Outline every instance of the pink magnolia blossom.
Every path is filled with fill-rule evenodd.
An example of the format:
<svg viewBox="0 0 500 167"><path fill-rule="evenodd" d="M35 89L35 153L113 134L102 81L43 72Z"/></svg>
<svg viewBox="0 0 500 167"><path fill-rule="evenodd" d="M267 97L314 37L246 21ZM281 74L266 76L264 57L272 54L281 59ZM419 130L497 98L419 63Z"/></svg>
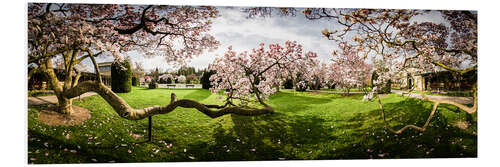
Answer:
<svg viewBox="0 0 500 167"><path fill-rule="evenodd" d="M145 82L149 82L147 83L152 82L152 77L150 76L145 76L144 78Z"/></svg>
<svg viewBox="0 0 500 167"><path fill-rule="evenodd" d="M400 74L407 73L407 69L415 69L417 73L445 70L463 73L471 70L477 69L477 43L478 39L477 32L477 12L471 11L447 10L435 11L397 9L339 9L317 8L307 8L302 13L309 19L319 19L328 18L340 25L333 30L325 29L321 32L326 38L339 42L346 42L353 45L361 52L365 52L363 57L370 57L372 60L373 67L379 76L373 86L380 86L386 83ZM442 18L443 21L437 22L433 19L428 19L427 14L433 15L433 18Z"/></svg>
<svg viewBox="0 0 500 167"><path fill-rule="evenodd" d="M329 69L327 73L328 82L339 86L348 89L358 87L363 87L366 80L369 79L370 74L372 68L370 64L366 63L364 59L360 56L358 51L353 46L348 44L344 42L339 44L339 48L341 48L341 53L332 53L333 57L332 61L334 62L329 65Z"/></svg>
<svg viewBox="0 0 500 167"><path fill-rule="evenodd" d="M159 79L166 81L168 80L169 77L171 80L174 80L174 77L170 74L164 74L160 76Z"/></svg>
<svg viewBox="0 0 500 167"><path fill-rule="evenodd" d="M314 63L317 56L314 52L303 53L302 46L294 41L286 41L284 46L277 44L270 44L265 48L265 44L261 43L258 48L255 48L250 51L245 51L238 53L230 46L223 56L217 57L209 67L211 71L215 69L216 73L210 77L210 80L215 87L210 90L214 93L224 91L228 98L228 100L237 99L241 100L243 103L253 99L267 99L272 94L276 92L276 86L282 84L284 79L288 77L295 77L300 72L299 67Z"/></svg>
<svg viewBox="0 0 500 167"><path fill-rule="evenodd" d="M151 5L105 4L77 4L67 3L63 4L53 3L28 3L28 52L30 63L43 63L34 61L38 58L46 56L57 57L71 50L77 50L88 49L95 53L104 52L99 56L113 56L115 60L120 61L124 60L123 53L133 50L145 53L149 56L164 56L167 62L183 62L201 54L203 51L216 49L220 43L209 33L212 24L212 20L218 16L218 11L215 7L207 6L185 6ZM82 52L77 53L77 59L86 55ZM56 53L53 55L47 54Z"/></svg>
<svg viewBox="0 0 500 167"><path fill-rule="evenodd" d="M181 75L177 77L177 81L180 83L185 83L186 81L186 77L183 75Z"/></svg>

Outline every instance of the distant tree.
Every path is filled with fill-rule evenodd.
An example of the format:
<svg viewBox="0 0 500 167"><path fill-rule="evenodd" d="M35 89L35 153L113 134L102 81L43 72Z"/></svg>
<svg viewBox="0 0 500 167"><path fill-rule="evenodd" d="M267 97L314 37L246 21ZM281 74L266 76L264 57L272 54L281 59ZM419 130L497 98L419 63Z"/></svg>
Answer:
<svg viewBox="0 0 500 167"><path fill-rule="evenodd" d="M186 83L186 77L183 75L181 75L177 77L177 82L180 83Z"/></svg>
<svg viewBox="0 0 500 167"><path fill-rule="evenodd" d="M143 77L145 75L145 71L142 64L139 62L135 62L135 67L133 67L132 72L134 77L139 78Z"/></svg>
<svg viewBox="0 0 500 167"><path fill-rule="evenodd" d="M327 64L323 63L320 64L322 65L317 65L313 66L310 70L311 75L310 79L309 86L311 90L320 90L320 89L328 84L327 76L329 71L328 70Z"/></svg>
<svg viewBox="0 0 500 167"><path fill-rule="evenodd" d="M181 75L188 76L192 74L195 74L196 72L196 71L194 67L183 66L177 71L177 75Z"/></svg>
<svg viewBox="0 0 500 167"><path fill-rule="evenodd" d="M190 84L193 84L198 82L198 76L197 78L196 74L191 74L186 77L186 82Z"/></svg>
<svg viewBox="0 0 500 167"><path fill-rule="evenodd" d="M366 63L363 55L359 55L360 53L353 46L346 43L339 43L340 53L337 51L333 51L332 55L334 59L332 59L333 63L330 64L329 69L327 76L331 78L335 84L343 88L346 94L349 94L351 88L356 88L365 87L365 80L370 77L370 72L372 68L370 64Z"/></svg>
<svg viewBox="0 0 500 167"><path fill-rule="evenodd" d="M165 83L170 84L172 83L173 76L172 75L167 73L168 74L163 74L159 77L161 82L161 83Z"/></svg>
<svg viewBox="0 0 500 167"><path fill-rule="evenodd" d="M212 75L216 73L216 71L214 70L210 70L206 69L206 71L205 69L200 80L203 89L209 89L213 87L212 82L211 84L210 78Z"/></svg>
<svg viewBox="0 0 500 167"><path fill-rule="evenodd" d="M151 73L152 78L153 82L158 82L160 78L158 77L160 77L160 73L158 68L155 68Z"/></svg>
<svg viewBox="0 0 500 167"><path fill-rule="evenodd" d="M298 71L297 66L311 62L317 57L316 53L312 52L303 53L302 45L294 41L286 41L284 45L276 44L271 44L266 47L264 43L259 44L259 47L253 49L249 52L245 51L240 53L233 51L230 45L224 55L215 59L213 63L208 68L217 72L209 78L214 87L209 89L214 93L224 91L226 96L225 105L232 106L235 110L245 109L250 112L255 113L271 113L275 110L265 102L269 96L277 91L275 85L281 85L283 81L282 77L295 76ZM258 108L247 105L254 102L260 105L264 108Z"/></svg>
<svg viewBox="0 0 500 167"><path fill-rule="evenodd" d="M295 90L298 91L306 91L308 86L308 80L306 78L306 73L302 73L300 72L296 74L296 76L297 80L296 78Z"/></svg>

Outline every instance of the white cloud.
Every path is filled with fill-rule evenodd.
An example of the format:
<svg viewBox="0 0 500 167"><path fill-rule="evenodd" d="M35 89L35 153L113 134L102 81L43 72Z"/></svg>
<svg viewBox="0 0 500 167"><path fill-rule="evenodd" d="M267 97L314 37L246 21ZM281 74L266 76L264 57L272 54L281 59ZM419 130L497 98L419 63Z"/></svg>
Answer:
<svg viewBox="0 0 500 167"><path fill-rule="evenodd" d="M288 40L294 40L303 45L305 51L312 51L318 53L319 58L323 61L328 61L330 58L330 54L336 46L333 42L328 40L321 35L320 31L325 28L332 25L327 21L320 20L316 21L312 21L299 17L287 17L255 18L247 19L245 13L241 12L240 8L228 8L222 7L219 8L221 16L215 19L210 33L215 36L215 38L221 42L221 46L216 51L204 54L199 57L193 59L190 65L200 68L206 67L211 62L215 59L216 54L222 55L228 46L232 45L235 51L245 51L257 47L259 43L278 43L282 44Z"/></svg>

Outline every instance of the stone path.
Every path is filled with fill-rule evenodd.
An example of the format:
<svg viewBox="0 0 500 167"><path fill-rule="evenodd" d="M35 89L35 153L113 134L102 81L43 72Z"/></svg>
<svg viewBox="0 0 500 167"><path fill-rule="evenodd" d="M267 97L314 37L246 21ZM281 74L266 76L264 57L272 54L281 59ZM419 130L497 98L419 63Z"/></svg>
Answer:
<svg viewBox="0 0 500 167"><path fill-rule="evenodd" d="M57 97L54 95L50 95L52 96L44 96L32 97L28 97L28 105L37 105L52 104L57 104ZM88 92L81 95L80 96L80 98L88 97L89 96L96 95L96 93L94 92ZM78 99L79 97L76 97L72 99Z"/></svg>
<svg viewBox="0 0 500 167"><path fill-rule="evenodd" d="M424 95L427 97L431 99L443 100L447 100L452 101L463 104L473 104L473 97L460 97L446 96L428 95ZM409 97L423 99L421 95L416 93L409 93L409 94L403 91L399 90L392 90L390 91L397 94L401 94L405 93L406 94L404 95Z"/></svg>

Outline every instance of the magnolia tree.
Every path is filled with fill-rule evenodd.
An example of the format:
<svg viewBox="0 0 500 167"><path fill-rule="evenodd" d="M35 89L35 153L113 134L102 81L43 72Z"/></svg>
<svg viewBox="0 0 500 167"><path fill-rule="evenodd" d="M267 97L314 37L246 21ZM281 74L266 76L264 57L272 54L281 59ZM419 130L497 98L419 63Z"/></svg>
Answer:
<svg viewBox="0 0 500 167"><path fill-rule="evenodd" d="M197 7L185 6L120 5L82 4L51 4L29 3L28 8L28 63L36 66L38 70L48 75L50 85L54 88L58 101L59 113L72 114L71 99L87 92L96 92L123 118L134 120L142 119L152 115L169 113L177 107L194 108L213 118L230 113L245 115L252 115L266 113L243 109L226 108L216 105L208 105L186 99L176 99L176 95L172 93L170 103L165 106L150 107L142 109L135 109L131 107L120 97L103 84L96 61L94 56L113 56L119 61L123 59L122 53L131 50L140 50L151 56L164 56L168 62L180 62L198 55L207 50L216 49L219 43L212 36L207 33L210 29L211 20L219 14L215 7L201 6ZM78 82L79 72L75 67L88 57L91 61L97 76L97 81ZM61 62L65 70L65 78L61 84L55 74L53 65L56 60Z"/></svg>
<svg viewBox="0 0 500 167"><path fill-rule="evenodd" d="M145 76L144 79L144 81L148 83L152 82L152 77L150 76Z"/></svg>
<svg viewBox="0 0 500 167"><path fill-rule="evenodd" d="M291 78L292 80L295 84L296 90L301 91L306 91L308 87L311 89L318 89L324 85L324 80L326 71L326 64L324 64L324 63L320 65L319 60L315 59L308 61L300 62L296 65L296 69L293 69L294 73L296 73L296 75L288 76L289 80Z"/></svg>
<svg viewBox="0 0 500 167"><path fill-rule="evenodd" d="M461 75L477 69L477 13L469 11L438 11L440 16L446 20L449 25L427 21L417 21L416 16L429 14L429 11L413 10L353 9L306 9L303 12L308 19L319 19L324 18L331 19L343 27L343 29L330 30L326 29L322 31L322 34L329 39L339 41L350 35L355 46L368 54L374 55L374 59L378 59L383 61L385 66L376 67L378 77L374 84L379 88L397 74L403 72L410 67L418 69L421 71L431 71L446 70L457 73ZM477 83L474 86L474 105L470 107L448 100L439 100L426 97L421 93L422 97L427 100L434 102L432 111L425 124L421 127L410 125L404 127L398 130L391 128L386 121L383 108L379 97L378 100L386 127L391 131L395 133L401 133L405 130L411 128L421 131L425 131L439 104L450 104L456 106L470 114L475 113L477 109Z"/></svg>
<svg viewBox="0 0 500 167"><path fill-rule="evenodd" d="M310 69L310 75L311 75L309 84L311 89L316 90L318 90L323 87L329 85L328 80L328 65L325 63L321 63L321 65L320 66L318 62L317 64L319 65L316 65Z"/></svg>
<svg viewBox="0 0 500 167"><path fill-rule="evenodd" d="M224 106L230 105L235 109L246 109L250 113L269 113L275 110L264 102L269 96L277 91L275 85L282 85L283 79L289 76L296 76L300 70L300 66L313 63L317 57L316 53L312 52L303 53L301 45L294 41L286 41L284 45L276 44L271 44L267 47L262 43L257 48L239 53L233 51L231 45L223 56L217 57L209 67L209 70L214 70L217 72L209 78L214 87L209 89L214 93L224 91L226 97ZM255 102L263 106L263 108L257 108L250 105Z"/></svg>
<svg viewBox="0 0 500 167"><path fill-rule="evenodd" d="M329 64L327 75L333 83L343 88L348 95L351 88L355 88L366 87L365 81L369 78L371 70L371 65L365 62L366 54L360 56L357 49L351 45L345 42L339 43L339 47L341 50L341 54L336 51L332 52L333 59L331 64Z"/></svg>
<svg viewBox="0 0 500 167"><path fill-rule="evenodd" d="M326 38L339 42L347 42L373 58L373 62L381 62L374 69L378 76L374 82L375 86L372 93L391 80L393 76L397 76L409 68L418 69L418 72L429 72L445 70L462 75L471 71L477 76L477 12L452 10L453 11L436 11L393 9L341 9L319 8L306 8L301 12L309 20L326 19L337 25L332 29L325 29L321 32ZM429 99L421 91L421 95L424 99L434 102L434 107L425 124L421 127L409 125L397 130L391 128L386 121L382 104L378 99L386 127L394 133L400 133L409 128L425 131L439 104L448 104L455 105L469 114L477 112L477 83L473 85L474 97L474 105L470 107L448 100ZM296 15L296 10L292 8L269 8L257 7L244 10L251 17L259 16L268 17L275 11L280 15ZM428 21L419 16L430 14L438 17L442 17L445 22L439 23Z"/></svg>
<svg viewBox="0 0 500 167"><path fill-rule="evenodd" d="M173 82L174 78L171 74L164 74L160 76L159 79L164 82L167 82L168 83L169 78L171 82L172 80Z"/></svg>
<svg viewBox="0 0 500 167"><path fill-rule="evenodd" d="M180 83L185 83L186 81L186 77L183 75L181 75L177 77L177 82Z"/></svg>

